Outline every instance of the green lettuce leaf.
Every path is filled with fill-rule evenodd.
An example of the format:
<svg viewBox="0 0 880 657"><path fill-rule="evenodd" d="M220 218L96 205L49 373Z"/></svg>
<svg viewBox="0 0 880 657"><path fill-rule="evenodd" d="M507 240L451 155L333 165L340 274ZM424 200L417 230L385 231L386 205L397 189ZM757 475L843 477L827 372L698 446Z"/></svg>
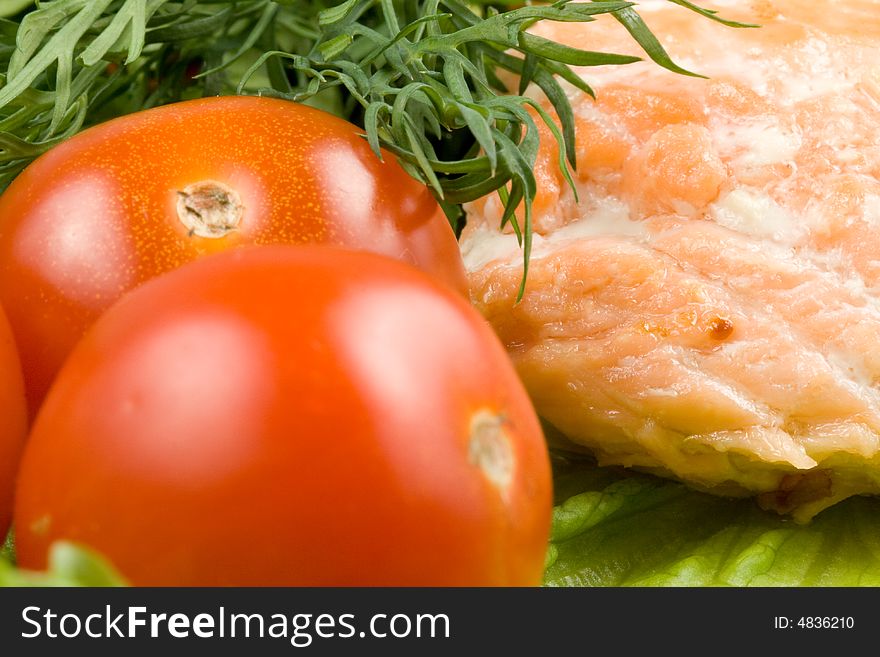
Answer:
<svg viewBox="0 0 880 657"><path fill-rule="evenodd" d="M547 586L880 586L880 498L853 497L821 513L808 525L799 525L788 519L759 509L752 500L731 500L693 491L681 484L645 475L627 473L617 469L600 468L589 463L561 459L556 462L556 505L545 579Z"/></svg>
<svg viewBox="0 0 880 657"><path fill-rule="evenodd" d="M34 4L34 0L0 0L0 17L5 17L12 16L20 12L24 9Z"/></svg>
<svg viewBox="0 0 880 657"><path fill-rule="evenodd" d="M11 530L7 535L4 541L0 547L0 564L7 562L14 563L15 561L13 542L13 533Z"/></svg>
<svg viewBox="0 0 880 657"><path fill-rule="evenodd" d="M91 550L69 542L56 542L49 551L49 568L44 572L33 572L16 568L14 564L14 554L11 532L0 552L0 587L96 587L125 586L125 581L106 560Z"/></svg>

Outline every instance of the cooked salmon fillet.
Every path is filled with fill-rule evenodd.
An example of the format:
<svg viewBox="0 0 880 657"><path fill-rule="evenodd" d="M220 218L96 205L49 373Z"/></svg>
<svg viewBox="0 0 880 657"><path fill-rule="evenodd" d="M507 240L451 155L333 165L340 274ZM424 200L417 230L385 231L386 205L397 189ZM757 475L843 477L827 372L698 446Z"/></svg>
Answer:
<svg viewBox="0 0 880 657"><path fill-rule="evenodd" d="M523 257L514 235L499 231L501 201L494 195L471 205L461 242L473 300L506 345L541 415L570 440L593 451L601 463L631 466L673 476L702 489L726 495L757 495L762 504L803 520L851 494L880 494L880 0L760 0L704 3L727 18L761 24L760 29L731 29L667 2L640 2L639 12L677 63L710 79L679 76L649 62L578 70L598 94L595 101L572 87L569 93L577 119L577 202L558 170L554 141L545 133L536 167L535 242L524 298L517 304ZM535 29L543 36L578 47L639 55L638 47L612 17L588 24L540 23Z"/></svg>

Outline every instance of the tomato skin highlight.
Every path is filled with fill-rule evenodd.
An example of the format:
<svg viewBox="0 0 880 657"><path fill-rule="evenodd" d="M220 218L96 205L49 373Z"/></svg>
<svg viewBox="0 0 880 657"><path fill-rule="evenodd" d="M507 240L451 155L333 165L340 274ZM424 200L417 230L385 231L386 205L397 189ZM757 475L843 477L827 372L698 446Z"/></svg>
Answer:
<svg viewBox="0 0 880 657"><path fill-rule="evenodd" d="M19 360L11 330L2 309L0 309L0 543L6 538L12 515L14 484L27 430L27 417L23 383Z"/></svg>
<svg viewBox="0 0 880 657"><path fill-rule="evenodd" d="M539 585L549 533L552 489L548 455L536 414L501 344L481 317L464 299L419 271L384 257L324 247L259 247L218 255L181 268L135 289L99 319L67 361L38 416L23 459L16 503L17 553L23 567L43 568L50 544L57 539L80 541L104 553L135 585ZM475 432L474 422L489 422Z"/></svg>
<svg viewBox="0 0 880 657"><path fill-rule="evenodd" d="M173 104L125 116L87 130L49 151L27 168L0 198L0 301L6 306L22 359L31 413L35 412L61 363L88 326L123 293L150 278L203 256L243 245L325 243L377 252L416 265L466 294L466 283L457 243L446 219L428 190L405 173L389 153L380 162L355 126L322 111L288 101L254 97L217 97ZM216 183L237 193L243 207L240 222L215 237L202 236L181 218L187 190L200 183ZM197 203L189 214L196 216L202 208Z"/></svg>

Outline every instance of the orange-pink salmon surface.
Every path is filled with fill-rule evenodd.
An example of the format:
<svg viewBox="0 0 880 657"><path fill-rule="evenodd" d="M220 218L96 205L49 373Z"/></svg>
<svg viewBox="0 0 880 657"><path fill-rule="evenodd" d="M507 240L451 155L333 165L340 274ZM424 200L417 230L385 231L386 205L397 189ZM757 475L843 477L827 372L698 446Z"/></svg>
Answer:
<svg viewBox="0 0 880 657"><path fill-rule="evenodd" d="M760 24L758 29L733 29L707 20L669 2L642 2L636 8L677 63L708 78L679 76L648 61L626 66L576 69L597 92L595 101L573 87L567 88L576 115L577 202L557 167L557 151L549 131L542 128L542 148L534 170L540 190L534 204L535 241L524 298L517 304L523 258L513 233L498 230L502 207L496 194L471 205L461 242L473 301L503 339L541 415L573 443L591 450L601 463L635 467L675 477L712 493L757 496L762 505L804 520L849 495L880 493L880 2L865 0L703 2L726 18ZM593 50L645 55L617 22L606 16L591 24L543 23L534 28L544 37Z"/></svg>

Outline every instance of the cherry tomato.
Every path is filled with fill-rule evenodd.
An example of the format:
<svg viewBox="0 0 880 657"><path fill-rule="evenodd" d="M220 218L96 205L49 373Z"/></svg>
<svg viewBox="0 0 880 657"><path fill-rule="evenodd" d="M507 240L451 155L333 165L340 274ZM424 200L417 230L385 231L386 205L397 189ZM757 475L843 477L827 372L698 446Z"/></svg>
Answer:
<svg viewBox="0 0 880 657"><path fill-rule="evenodd" d="M19 361L12 334L3 311L0 309L0 544L7 534L12 513L12 502L15 478L25 438L27 419L23 384Z"/></svg>
<svg viewBox="0 0 880 657"><path fill-rule="evenodd" d="M23 361L29 405L34 413L66 355L91 323L124 292L154 276L210 253L245 244L328 243L377 252L417 265L465 293L466 283L455 236L439 207L425 187L409 177L390 154L380 162L355 126L316 109L282 100L252 97L221 97L174 104L126 116L89 129L51 150L28 167L0 198L0 300L7 309Z"/></svg>
<svg viewBox="0 0 880 657"><path fill-rule="evenodd" d="M551 477L545 445L537 417L502 345L476 311L456 293L416 269L382 256L326 247L273 247L242 249L194 262L134 289L97 321L63 366L31 433L21 468L15 518L18 561L25 567L44 568L49 545L60 538L84 543L105 554L134 585L536 585L540 583L551 514Z"/></svg>

